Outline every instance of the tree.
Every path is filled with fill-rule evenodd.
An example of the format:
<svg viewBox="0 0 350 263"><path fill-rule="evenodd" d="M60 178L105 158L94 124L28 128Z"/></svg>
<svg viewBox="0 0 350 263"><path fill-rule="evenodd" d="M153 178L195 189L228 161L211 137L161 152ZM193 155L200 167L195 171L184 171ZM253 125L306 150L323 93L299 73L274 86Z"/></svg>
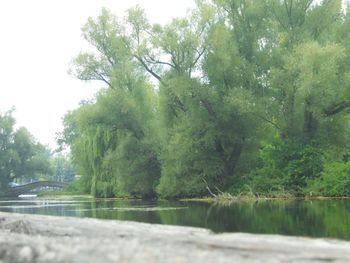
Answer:
<svg viewBox="0 0 350 263"><path fill-rule="evenodd" d="M78 163L78 171L82 173L87 186L93 195L107 197L125 194L146 197L151 197L155 195L155 186L160 176L157 128L157 121L155 117L156 103L156 95L151 85L138 65L137 61L132 59L132 51L123 27L112 14L103 9L101 14L96 20L90 19L83 29L85 38L96 48L97 54L81 54L76 58L72 71L78 78L86 80L99 80L107 84L107 89L101 91L97 97L95 103L88 103L66 117L66 142L71 144L73 159Z"/></svg>
<svg viewBox="0 0 350 263"><path fill-rule="evenodd" d="M271 52L273 60L268 74L269 106L271 115L277 124L275 128L280 140L272 140L266 145L261 155L263 166L256 174L261 185L263 180L268 184L269 178L276 178L276 173L283 189L296 191L300 195L308 180L320 180L325 163L342 159L349 146L349 141L346 135L349 131L348 110L349 86L348 82L349 68L347 61L349 55L345 37L339 37L340 31L343 36L349 34L349 28L345 29L347 19L341 9L341 1L304 1L267 1L271 18L275 20L273 29L274 35Z"/></svg>
<svg viewBox="0 0 350 263"><path fill-rule="evenodd" d="M26 180L33 179L40 174L48 174L51 172L48 161L49 157L47 154L47 149L41 144L36 142L32 135L24 128L19 128L18 130L14 130L15 120L12 116L12 111L11 111L0 114L0 153L1 151L0 160L0 189L5 192L8 187L9 183L15 179Z"/></svg>
<svg viewBox="0 0 350 263"><path fill-rule="evenodd" d="M62 155L56 155L58 156L54 156L51 160L51 166L53 171L52 178L53 181L64 182L72 182L74 179L75 174L75 170L70 160L66 157Z"/></svg>
<svg viewBox="0 0 350 263"><path fill-rule="evenodd" d="M227 191L247 178L254 183L273 179L287 189L299 192L306 186L308 180L318 180L323 171L324 163L333 160L340 160L348 150L349 140L346 135L349 131L348 111L350 107L349 80L349 14L341 10L341 1L285 0L267 0L263 1L243 0L196 1L197 6L187 17L174 19L165 25L150 24L141 8L137 7L129 10L123 22L104 9L97 19L89 19L83 30L84 38L95 47L96 52L82 53L75 59L71 72L81 80L101 80L106 86L93 101L82 104L80 108L68 114L65 119L64 140L71 146L73 159L84 176L87 188L95 195L102 196L124 195L149 196L159 195L167 198L206 195L206 183Z"/></svg>

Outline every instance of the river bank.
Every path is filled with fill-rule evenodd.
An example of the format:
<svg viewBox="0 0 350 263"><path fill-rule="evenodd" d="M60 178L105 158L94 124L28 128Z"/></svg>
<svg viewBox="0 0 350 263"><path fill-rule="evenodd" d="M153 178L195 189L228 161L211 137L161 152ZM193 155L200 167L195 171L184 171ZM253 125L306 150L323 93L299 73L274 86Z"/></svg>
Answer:
<svg viewBox="0 0 350 263"><path fill-rule="evenodd" d="M0 262L6 263L11 262L326 262L350 262L350 242L328 239L317 239L281 236L275 235L260 235L236 233L232 234L214 234L206 229L172 226L155 225L142 223L76 218L0 213Z"/></svg>

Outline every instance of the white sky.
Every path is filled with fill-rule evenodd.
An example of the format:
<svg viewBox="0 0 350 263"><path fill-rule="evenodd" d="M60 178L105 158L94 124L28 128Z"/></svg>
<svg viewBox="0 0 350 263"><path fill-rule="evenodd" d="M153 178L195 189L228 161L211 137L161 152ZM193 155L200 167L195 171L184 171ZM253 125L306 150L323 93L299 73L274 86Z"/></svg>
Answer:
<svg viewBox="0 0 350 263"><path fill-rule="evenodd" d="M172 17L184 16L187 9L194 5L192 0L60 0L5 0L0 2L0 112L4 112L14 106L16 110L14 116L17 121L17 126L25 126L41 143L56 147L55 140L55 133L62 130L62 118L67 111L76 108L81 100L91 98L103 84L98 82L84 83L68 75L69 63L79 52L89 48L81 35L81 28L90 16L95 17L99 14L102 7L106 7L120 17L124 15L125 10L138 4L144 8L151 22L164 23L170 21Z"/></svg>

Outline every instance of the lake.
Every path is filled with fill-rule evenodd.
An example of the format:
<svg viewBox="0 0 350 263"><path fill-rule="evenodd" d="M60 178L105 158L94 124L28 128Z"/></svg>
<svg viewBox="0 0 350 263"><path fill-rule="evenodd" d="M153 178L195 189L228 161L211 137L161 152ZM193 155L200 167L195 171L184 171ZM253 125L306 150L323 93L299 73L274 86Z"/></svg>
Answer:
<svg viewBox="0 0 350 263"><path fill-rule="evenodd" d="M125 200L101 200L81 197L44 199L40 198L0 200L0 211L7 212L76 217L86 217L104 219L136 221L150 223L189 226L200 227L210 229L215 232L239 232L269 234L277 234L298 236L321 237L335 238L350 240L350 200L342 200L270 201L248 202L236 202L229 205L219 205L200 202L179 202L157 201Z"/></svg>

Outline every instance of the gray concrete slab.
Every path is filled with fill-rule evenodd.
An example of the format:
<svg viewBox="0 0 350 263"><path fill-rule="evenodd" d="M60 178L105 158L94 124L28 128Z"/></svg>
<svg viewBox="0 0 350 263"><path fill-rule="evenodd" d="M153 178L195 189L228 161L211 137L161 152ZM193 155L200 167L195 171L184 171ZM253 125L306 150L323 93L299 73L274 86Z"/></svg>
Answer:
<svg viewBox="0 0 350 263"><path fill-rule="evenodd" d="M170 262L174 263L189 262L280 262L350 262L350 242L328 239L318 239L272 235L260 235L236 233L215 234L205 229L173 226L157 225L133 222L101 220L82 218L74 218L4 213L0 213L0 263L16 262L67 262L82 263L99 262L103 263L114 262Z"/></svg>

